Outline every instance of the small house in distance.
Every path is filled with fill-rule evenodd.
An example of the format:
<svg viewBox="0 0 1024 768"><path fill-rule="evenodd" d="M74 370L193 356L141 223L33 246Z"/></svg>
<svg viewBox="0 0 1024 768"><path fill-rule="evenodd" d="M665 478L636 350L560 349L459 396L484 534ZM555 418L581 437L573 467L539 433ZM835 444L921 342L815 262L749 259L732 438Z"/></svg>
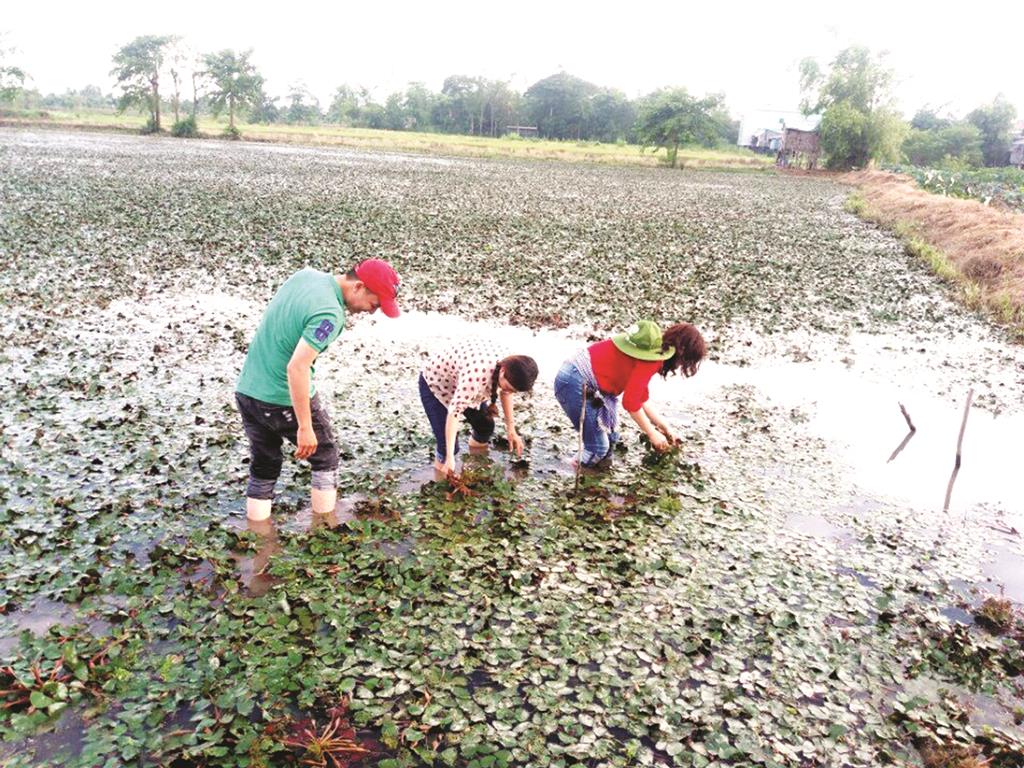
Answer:
<svg viewBox="0 0 1024 768"><path fill-rule="evenodd" d="M787 127L784 132L782 145L776 159L777 164L781 167L804 167L810 170L816 168L820 152L819 134L818 130L803 130Z"/></svg>
<svg viewBox="0 0 1024 768"><path fill-rule="evenodd" d="M1011 147L1009 162L1011 166L1024 169L1024 137L1015 139Z"/></svg>
<svg viewBox="0 0 1024 768"><path fill-rule="evenodd" d="M515 134L522 138L538 138L538 127L534 126L507 125L506 128L506 134Z"/></svg>
<svg viewBox="0 0 1024 768"><path fill-rule="evenodd" d="M769 129L765 129L750 138L749 148L756 152L764 154L774 154L778 152L782 145L783 137L783 132Z"/></svg>
<svg viewBox="0 0 1024 768"><path fill-rule="evenodd" d="M1024 169L1024 121L1016 123L1014 137L1011 142L1011 146L1009 158L1009 164L1015 167Z"/></svg>
<svg viewBox="0 0 1024 768"><path fill-rule="evenodd" d="M791 128L803 131L815 131L820 121L820 116L806 116L799 112L794 111L765 109L751 112L745 115L741 121L737 144L758 152L777 154L782 148L785 130Z"/></svg>

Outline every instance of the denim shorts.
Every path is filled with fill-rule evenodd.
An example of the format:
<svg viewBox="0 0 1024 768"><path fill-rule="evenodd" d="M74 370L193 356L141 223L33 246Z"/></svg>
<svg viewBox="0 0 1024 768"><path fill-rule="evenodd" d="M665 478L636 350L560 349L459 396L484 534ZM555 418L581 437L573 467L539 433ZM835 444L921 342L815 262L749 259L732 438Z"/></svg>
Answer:
<svg viewBox="0 0 1024 768"><path fill-rule="evenodd" d="M296 445L298 424L293 407L267 403L236 391L236 401L250 445L250 477L262 480L275 480L279 477L283 462L282 445L285 439ZM318 442L317 449L308 459L314 472L336 470L339 462L339 453L329 416L317 393L310 401L312 426Z"/></svg>

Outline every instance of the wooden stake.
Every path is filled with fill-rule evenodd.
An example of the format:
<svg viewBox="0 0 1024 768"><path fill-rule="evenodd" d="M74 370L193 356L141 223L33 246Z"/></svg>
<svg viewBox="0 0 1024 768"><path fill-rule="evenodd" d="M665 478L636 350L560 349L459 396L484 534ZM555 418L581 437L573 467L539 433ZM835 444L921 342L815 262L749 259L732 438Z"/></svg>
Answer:
<svg viewBox="0 0 1024 768"><path fill-rule="evenodd" d="M948 512L954 483L961 465L962 455L962 443L966 425L973 396L973 386L969 391L965 405L961 427L958 439L956 456L954 468L949 481L944 507L944 512Z"/></svg>
<svg viewBox="0 0 1024 768"><path fill-rule="evenodd" d="M582 398L581 411L579 423L579 437L578 454L575 477L574 492L578 491L582 462L584 421L586 412L587 392L587 385L584 381L582 388Z"/></svg>
<svg viewBox="0 0 1024 768"><path fill-rule="evenodd" d="M910 430L900 444L897 447L890 456L887 463L891 463L902 451L913 437L916 433L916 430Z"/></svg>
<svg viewBox="0 0 1024 768"><path fill-rule="evenodd" d="M903 403L899 402L899 409L903 414L903 418L906 419L906 424L910 429L900 444L896 446L896 449L889 458L887 464L897 457L905 448L910 439L918 430L910 420L910 416L903 407Z"/></svg>
<svg viewBox="0 0 1024 768"><path fill-rule="evenodd" d="M916 428L912 422L910 417L906 409L902 403L899 403L900 410L904 416L909 428L911 432L915 432Z"/></svg>

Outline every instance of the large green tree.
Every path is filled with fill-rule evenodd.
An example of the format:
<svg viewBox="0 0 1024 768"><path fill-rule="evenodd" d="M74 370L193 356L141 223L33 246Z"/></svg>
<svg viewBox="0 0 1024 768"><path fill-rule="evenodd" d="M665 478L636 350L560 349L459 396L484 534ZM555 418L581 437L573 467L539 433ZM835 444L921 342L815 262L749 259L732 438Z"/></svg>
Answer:
<svg viewBox="0 0 1024 768"><path fill-rule="evenodd" d="M240 53L226 49L218 53L207 54L204 58L205 74L211 84L208 96L213 114L218 115L227 109L229 116L229 132L236 133L235 116L239 109L256 106L265 101L263 90L264 80L249 60L253 51L249 50Z"/></svg>
<svg viewBox="0 0 1024 768"><path fill-rule="evenodd" d="M931 131L944 129L952 125L954 121L948 117L941 117L935 110L925 107L916 112L910 123L910 128L921 131Z"/></svg>
<svg viewBox="0 0 1024 768"><path fill-rule="evenodd" d="M26 75L22 69L7 62L7 58L13 51L0 45L0 103L11 101L16 97L23 88Z"/></svg>
<svg viewBox="0 0 1024 768"><path fill-rule="evenodd" d="M520 96L504 81L453 74L445 79L441 92L432 101L431 113L433 125L438 129L446 132L496 136L504 133L509 124L517 120L520 104Z"/></svg>
<svg viewBox="0 0 1024 768"><path fill-rule="evenodd" d="M322 115L320 108L319 100L312 94L304 83L298 82L291 86L288 97L289 104L285 112L285 121L290 124L299 124L314 125L320 122Z"/></svg>
<svg viewBox="0 0 1024 768"><path fill-rule="evenodd" d="M672 167L676 167L678 149L682 146L696 144L710 147L717 145L723 130L719 117L722 113L723 96L719 94L710 94L700 99L693 97L684 88L664 88L649 95L642 100L639 107L636 129L642 148L653 147L665 150L667 163Z"/></svg>
<svg viewBox="0 0 1024 768"><path fill-rule="evenodd" d="M406 115L403 104L403 94L400 92L393 92L387 98L384 105L385 113L385 127L390 130L404 130L409 127L406 122Z"/></svg>
<svg viewBox="0 0 1024 768"><path fill-rule="evenodd" d="M121 112L132 106L136 106L147 109L150 115L149 130L156 132L161 131L160 98L159 88L161 74L167 49L176 39L170 36L140 36L121 48L113 57L114 68L111 72L121 90L118 107Z"/></svg>
<svg viewBox="0 0 1024 768"><path fill-rule="evenodd" d="M479 123L479 133L494 136L503 135L509 125L517 121L518 112L520 107L520 97L506 81L481 79L482 101Z"/></svg>
<svg viewBox="0 0 1024 768"><path fill-rule="evenodd" d="M911 128L902 146L902 153L911 164L924 167L938 167L955 163L965 164L976 167L983 164L981 132L971 123L942 120L931 123L925 120L918 120L916 115ZM937 127L926 129L914 127L914 123L921 124L931 124Z"/></svg>
<svg viewBox="0 0 1024 768"><path fill-rule="evenodd" d="M636 121L636 107L622 92L615 89L602 88L590 99L589 124L586 137L604 142L613 142L627 139L632 132Z"/></svg>
<svg viewBox="0 0 1024 768"><path fill-rule="evenodd" d="M386 108L374 102L371 92L365 87L354 88L347 85L337 87L326 115L328 120L348 126L374 128L385 128L387 124L387 112Z"/></svg>
<svg viewBox="0 0 1024 768"><path fill-rule="evenodd" d="M526 112L542 137L560 139L577 139L588 138L585 130L592 106L591 99L599 90L597 86L572 75L562 72L543 79L532 85L524 94Z"/></svg>
<svg viewBox="0 0 1024 768"><path fill-rule="evenodd" d="M433 114L433 123L442 131L453 133L476 133L476 119L482 97L480 83L482 79L459 75L451 75L444 80L440 96L435 104Z"/></svg>
<svg viewBox="0 0 1024 768"><path fill-rule="evenodd" d="M437 97L422 82L413 82L408 84L401 101L401 105L404 118L404 127L411 130L426 131L431 129L432 125L434 105Z"/></svg>
<svg viewBox="0 0 1024 768"><path fill-rule="evenodd" d="M991 104L979 107L968 114L967 120L980 131L982 139L982 150L985 165L990 167L1007 165L1012 141L1012 130L1017 110L1000 94L995 98Z"/></svg>
<svg viewBox="0 0 1024 768"><path fill-rule="evenodd" d="M276 97L272 98L262 91L260 95L253 105L249 107L248 114L248 118L251 123L266 124L273 124L282 121L283 117L286 113L277 103L278 99Z"/></svg>
<svg viewBox="0 0 1024 768"><path fill-rule="evenodd" d="M344 126L352 126L357 125L360 115L361 104L358 92L348 85L342 85L337 87L331 102L328 108L326 117L331 122L338 123Z"/></svg>
<svg viewBox="0 0 1024 768"><path fill-rule="evenodd" d="M840 52L825 71L814 59L804 59L800 65L800 83L803 96L801 107L806 115L820 114L822 118L820 129L821 148L825 155L827 167L838 170L866 166L873 161L898 160L901 144L907 129L892 101L893 72L884 64L882 55L876 56L863 46L852 46Z"/></svg>
<svg viewBox="0 0 1024 768"><path fill-rule="evenodd" d="M17 67L11 66L0 65L0 102L12 101L23 88L25 77L24 71Z"/></svg>

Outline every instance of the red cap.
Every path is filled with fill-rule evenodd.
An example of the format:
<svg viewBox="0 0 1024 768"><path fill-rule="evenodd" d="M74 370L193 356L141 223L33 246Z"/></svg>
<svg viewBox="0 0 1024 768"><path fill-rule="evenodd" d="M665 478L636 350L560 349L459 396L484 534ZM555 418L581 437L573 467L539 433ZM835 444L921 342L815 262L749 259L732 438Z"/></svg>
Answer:
<svg viewBox="0 0 1024 768"><path fill-rule="evenodd" d="M355 269L358 279L363 282L366 287L379 298L381 311L387 316L393 318L399 316L400 311L395 300L400 283L398 275L389 263L380 259L368 259L360 263Z"/></svg>

